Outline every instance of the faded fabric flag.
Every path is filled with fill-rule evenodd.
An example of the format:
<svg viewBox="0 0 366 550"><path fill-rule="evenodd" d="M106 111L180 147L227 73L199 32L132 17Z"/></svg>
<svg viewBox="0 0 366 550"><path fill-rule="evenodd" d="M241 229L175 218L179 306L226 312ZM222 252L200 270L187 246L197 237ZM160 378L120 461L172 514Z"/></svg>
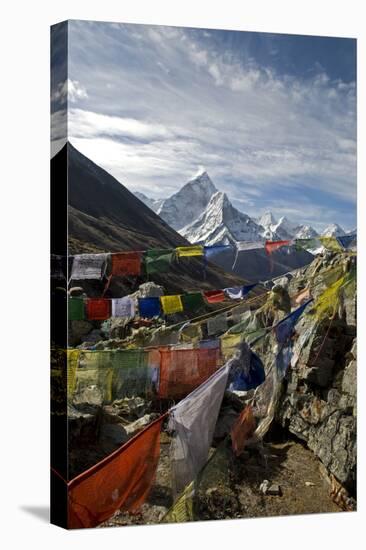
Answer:
<svg viewBox="0 0 366 550"><path fill-rule="evenodd" d="M229 371L229 366L225 365L177 405L171 409L169 427L173 434L171 449L172 472L173 482L173 491L175 495L181 493L186 486L194 480L207 461L208 455L227 382Z"/></svg>
<svg viewBox="0 0 366 550"><path fill-rule="evenodd" d="M254 353L246 342L242 342L235 356L229 361L230 369L229 380L228 382L230 391L248 391L257 387L265 381L265 372L263 364L260 358Z"/></svg>
<svg viewBox="0 0 366 550"><path fill-rule="evenodd" d="M291 337L292 336L295 325L309 303L310 303L314 300L312 298L305 303L294 311L288 315L277 324L274 329L278 343L282 344L286 344Z"/></svg>
<svg viewBox="0 0 366 550"><path fill-rule="evenodd" d="M157 273L161 273L169 271L170 267L175 255L175 249L168 250L164 249L152 249L145 252L144 258L146 273L149 275Z"/></svg>
<svg viewBox="0 0 366 550"><path fill-rule="evenodd" d="M127 296L122 298L114 298L111 300L112 304L112 317L134 318L135 314L135 303L133 299Z"/></svg>
<svg viewBox="0 0 366 550"><path fill-rule="evenodd" d="M214 316L214 317L208 319L207 322L207 332L209 336L226 332L226 331L228 327L228 323L227 314L225 313L223 314Z"/></svg>
<svg viewBox="0 0 366 550"><path fill-rule="evenodd" d="M88 298L86 301L87 318L90 320L105 320L109 318L111 313L110 309L111 303L110 299L98 298Z"/></svg>
<svg viewBox="0 0 366 550"><path fill-rule="evenodd" d="M172 295L170 296L161 296L160 298L163 311L166 315L177 313L183 311L183 307L180 295Z"/></svg>
<svg viewBox="0 0 366 550"><path fill-rule="evenodd" d="M139 314L141 318L150 318L161 315L161 310L159 297L147 297L145 298L139 298L138 300Z"/></svg>
<svg viewBox="0 0 366 550"><path fill-rule="evenodd" d="M93 279L100 280L104 277L106 268L106 263L108 256L105 252L100 254L88 254L74 255L71 273L71 280L84 280Z"/></svg>
<svg viewBox="0 0 366 550"><path fill-rule="evenodd" d="M265 244L265 249L267 254L270 254L282 247L291 245L292 241L291 240L287 240L271 241L267 240Z"/></svg>
<svg viewBox="0 0 366 550"><path fill-rule="evenodd" d="M142 253L137 251L129 252L113 253L111 256L111 275L116 276L139 276L141 272Z"/></svg>
<svg viewBox="0 0 366 550"><path fill-rule="evenodd" d="M204 296L208 303L218 303L224 301L225 297L224 291L222 290L212 290L210 291L204 291Z"/></svg>
<svg viewBox="0 0 366 550"><path fill-rule="evenodd" d="M186 257L203 256L204 252L204 247L201 245L193 245L191 246L186 246L178 247L175 249L179 258L182 257Z"/></svg>
<svg viewBox="0 0 366 550"><path fill-rule="evenodd" d="M231 437L232 447L233 451L236 456L240 456L244 449L246 441L251 438L256 428L256 422L253 413L252 407L248 404L243 410L233 425L230 433Z"/></svg>
<svg viewBox="0 0 366 550"><path fill-rule="evenodd" d="M68 483L68 529L79 528L95 527L112 516L118 510L133 512L137 511L145 501L151 489L155 476L160 454L160 436L162 421L166 415L163 415L137 434L121 447L94 466L81 474Z"/></svg>
<svg viewBox="0 0 366 550"><path fill-rule="evenodd" d="M68 302L68 318L70 321L77 320L85 320L84 299L80 297L69 297Z"/></svg>

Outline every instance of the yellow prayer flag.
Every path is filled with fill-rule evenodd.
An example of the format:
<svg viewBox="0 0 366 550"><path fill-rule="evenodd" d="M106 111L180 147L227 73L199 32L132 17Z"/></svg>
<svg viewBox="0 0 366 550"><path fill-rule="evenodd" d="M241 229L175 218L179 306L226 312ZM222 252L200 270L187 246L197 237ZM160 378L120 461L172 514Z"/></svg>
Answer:
<svg viewBox="0 0 366 550"><path fill-rule="evenodd" d="M235 334L230 334L226 333L220 337L221 345L221 351L224 359L226 360L232 357L235 353L239 345L243 340L243 333Z"/></svg>
<svg viewBox="0 0 366 550"><path fill-rule="evenodd" d="M68 349L67 352L67 394L68 398L71 398L75 390L76 385L76 381L77 369L79 364L80 350L76 349Z"/></svg>
<svg viewBox="0 0 366 550"><path fill-rule="evenodd" d="M183 492L160 522L164 523L181 523L193 520L193 506L194 484L194 480L185 488Z"/></svg>
<svg viewBox="0 0 366 550"><path fill-rule="evenodd" d="M176 250L178 257L188 257L199 256L203 256L204 252L204 247L201 245L191 245L193 246L177 247Z"/></svg>
<svg viewBox="0 0 366 550"><path fill-rule="evenodd" d="M332 251L341 251L343 250L337 239L334 237L320 237L319 239L323 246L328 249Z"/></svg>
<svg viewBox="0 0 366 550"><path fill-rule="evenodd" d="M160 298L163 311L166 314L171 314L183 311L183 306L180 295L173 295L171 296L161 296Z"/></svg>

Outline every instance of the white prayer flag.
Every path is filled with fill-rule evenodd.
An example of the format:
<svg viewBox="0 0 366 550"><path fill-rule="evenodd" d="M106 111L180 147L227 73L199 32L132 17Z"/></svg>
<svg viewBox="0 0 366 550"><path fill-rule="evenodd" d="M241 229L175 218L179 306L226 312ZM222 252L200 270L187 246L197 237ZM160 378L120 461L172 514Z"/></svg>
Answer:
<svg viewBox="0 0 366 550"><path fill-rule="evenodd" d="M73 261L71 275L70 279L76 280L97 279L102 279L105 273L106 265L106 261L109 254L103 253L101 254L87 254L75 255Z"/></svg>
<svg viewBox="0 0 366 550"><path fill-rule="evenodd" d="M118 317L133 318L135 315L135 305L134 300L129 297L120 298L112 299L112 317Z"/></svg>

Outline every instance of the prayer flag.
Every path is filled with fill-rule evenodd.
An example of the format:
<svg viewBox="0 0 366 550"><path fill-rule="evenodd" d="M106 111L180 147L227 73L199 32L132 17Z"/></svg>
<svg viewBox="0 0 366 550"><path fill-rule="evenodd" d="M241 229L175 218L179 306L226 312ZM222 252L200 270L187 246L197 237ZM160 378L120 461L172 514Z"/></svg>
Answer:
<svg viewBox="0 0 366 550"><path fill-rule="evenodd" d="M90 320L107 320L110 316L110 308L111 304L109 299L99 298L89 298L86 300L87 318Z"/></svg>
<svg viewBox="0 0 366 550"><path fill-rule="evenodd" d="M203 298L203 296L201 292L198 292L194 293L188 293L181 296L182 301L184 310L193 312L202 307L205 306L205 302Z"/></svg>
<svg viewBox="0 0 366 550"><path fill-rule="evenodd" d="M337 238L338 243L345 249L352 248L350 247L355 247L357 244L357 235L356 233L351 235L346 235L338 237Z"/></svg>
<svg viewBox="0 0 366 550"><path fill-rule="evenodd" d="M129 252L113 253L111 256L111 275L116 276L139 276L141 273L141 252Z"/></svg>
<svg viewBox="0 0 366 550"><path fill-rule="evenodd" d="M237 354L229 361L230 366L229 383L229 391L248 391L257 387L265 381L265 372L263 364L259 357L252 351L247 343L243 342L241 344Z"/></svg>
<svg viewBox="0 0 366 550"><path fill-rule="evenodd" d="M274 328L276 335L277 341L282 344L286 344L292 335L295 325L309 303L313 301L312 298L287 316L278 323Z"/></svg>
<svg viewBox="0 0 366 550"><path fill-rule="evenodd" d="M144 258L146 271L148 275L156 273L162 273L168 271L172 262L175 253L174 249L169 250L163 249L154 249L146 251Z"/></svg>
<svg viewBox="0 0 366 550"><path fill-rule="evenodd" d="M141 318L151 318L156 316L160 316L161 312L160 303L159 297L147 297L145 298L139 298L138 301L139 313Z"/></svg>
<svg viewBox="0 0 366 550"><path fill-rule="evenodd" d="M100 254L88 254L74 255L70 279L75 280L102 279L105 274L106 262L108 255L109 254L104 253Z"/></svg>
<svg viewBox="0 0 366 550"><path fill-rule="evenodd" d="M164 517L161 522L164 523L181 523L194 520L193 507L194 485L194 481L187 486Z"/></svg>
<svg viewBox="0 0 366 550"><path fill-rule="evenodd" d="M263 248L264 244L262 241L254 241L256 242L248 241L237 241L235 244L237 251L242 251Z"/></svg>
<svg viewBox="0 0 366 550"><path fill-rule="evenodd" d="M221 351L223 356L225 360L231 357L236 351L243 339L243 335L241 333L237 334L230 334L226 333L220 337L221 347Z"/></svg>
<svg viewBox="0 0 366 550"><path fill-rule="evenodd" d="M133 299L127 296L122 298L115 298L111 300L112 304L112 317L134 318L135 314L135 304Z"/></svg>
<svg viewBox="0 0 366 550"><path fill-rule="evenodd" d="M228 327L227 314L225 313L223 314L214 316L214 317L208 319L207 322L207 331L209 336L216 334L220 334L225 333Z"/></svg>
<svg viewBox="0 0 366 550"><path fill-rule="evenodd" d="M295 246L296 250L300 250L305 249L309 250L310 249L316 249L320 247L321 245L319 239L315 238L310 238L308 239L295 239Z"/></svg>
<svg viewBox="0 0 366 550"><path fill-rule="evenodd" d="M225 297L224 291L222 290L212 290L210 291L204 291L204 295L208 303L216 303L224 301Z"/></svg>
<svg viewBox="0 0 366 550"><path fill-rule="evenodd" d="M214 245L210 246L204 246L204 254L206 259L209 260L214 257L219 253L229 250L233 249L233 245Z"/></svg>
<svg viewBox="0 0 366 550"><path fill-rule="evenodd" d="M67 399L71 399L75 389L76 385L77 367L78 369L80 354L80 350L76 349L68 349L67 352Z"/></svg>
<svg viewBox="0 0 366 550"><path fill-rule="evenodd" d="M253 413L252 407L248 404L243 410L238 418L235 422L231 430L231 435L232 447L233 451L236 456L240 456L244 449L246 441L252 436L256 428L256 422Z"/></svg>
<svg viewBox="0 0 366 550"><path fill-rule="evenodd" d="M84 307L84 299L80 297L69 297L68 302L68 318L70 321L77 320L84 320L85 318Z"/></svg>
<svg viewBox="0 0 366 550"><path fill-rule="evenodd" d="M112 516L118 510L133 512L137 511L145 501L149 493L155 477L160 453L160 435L162 422L165 414L152 423L122 446L97 464L70 481L68 485L68 528L95 527Z"/></svg>
<svg viewBox="0 0 366 550"><path fill-rule="evenodd" d="M224 291L229 298L234 299L242 299L246 295L256 286L257 286L257 283L254 283L254 284L236 287L225 288Z"/></svg>
<svg viewBox="0 0 366 550"><path fill-rule="evenodd" d="M173 488L174 494L178 495L189 483L193 481L206 463L227 382L229 371L229 365L224 365L193 392L171 409L169 427L173 434L171 449Z"/></svg>
<svg viewBox="0 0 366 550"><path fill-rule="evenodd" d="M178 257L186 257L203 256L204 252L204 247L201 245L191 245L193 246L189 246L177 247L176 250Z"/></svg>
<svg viewBox="0 0 366 550"><path fill-rule="evenodd" d="M286 345L282 345L276 356L276 367L279 375L282 379L284 377L291 362L292 356L292 343L290 340Z"/></svg>
<svg viewBox="0 0 366 550"><path fill-rule="evenodd" d="M339 243L336 237L319 237L319 239L321 243L326 249L337 252L342 251L342 247Z"/></svg>
<svg viewBox="0 0 366 550"><path fill-rule="evenodd" d="M284 246L289 246L292 242L291 240L287 240L271 241L267 240L265 244L265 249L267 254L270 254L276 250Z"/></svg>
<svg viewBox="0 0 366 550"><path fill-rule="evenodd" d="M162 307L164 314L172 314L183 311L183 307L180 295L173 295L171 296L161 296L160 298Z"/></svg>

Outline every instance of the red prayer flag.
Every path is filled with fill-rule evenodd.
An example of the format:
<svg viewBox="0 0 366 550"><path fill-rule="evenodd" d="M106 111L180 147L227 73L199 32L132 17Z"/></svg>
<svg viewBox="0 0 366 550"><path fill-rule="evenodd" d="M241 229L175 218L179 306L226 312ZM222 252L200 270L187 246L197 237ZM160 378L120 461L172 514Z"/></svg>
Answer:
<svg viewBox="0 0 366 550"><path fill-rule="evenodd" d="M89 298L86 303L87 315L88 320L104 320L108 319L111 315L110 310L110 306L111 304L110 300L101 298Z"/></svg>
<svg viewBox="0 0 366 550"><path fill-rule="evenodd" d="M283 246L287 246L291 244L291 242L290 240L270 241L267 240L265 244L265 249L267 254L271 254L274 251L282 247Z"/></svg>
<svg viewBox="0 0 366 550"><path fill-rule="evenodd" d="M256 428L256 424L251 405L247 405L249 406L245 407L231 429L232 448L235 455L238 456L243 452L245 445L246 441L252 436Z"/></svg>
<svg viewBox="0 0 366 550"><path fill-rule="evenodd" d="M137 276L141 274L141 252L124 252L120 253L113 253L111 257L111 275L118 276Z"/></svg>
<svg viewBox="0 0 366 550"><path fill-rule="evenodd" d="M147 498L154 480L160 453L160 440L161 424L167 413L152 423L117 450L97 464L70 481L68 485L68 528L86 528L95 527L112 516L118 510L134 512L140 508Z"/></svg>
<svg viewBox="0 0 366 550"><path fill-rule="evenodd" d="M213 290L211 291L204 291L204 295L208 303L216 303L224 301L225 297L225 294L223 290Z"/></svg>

